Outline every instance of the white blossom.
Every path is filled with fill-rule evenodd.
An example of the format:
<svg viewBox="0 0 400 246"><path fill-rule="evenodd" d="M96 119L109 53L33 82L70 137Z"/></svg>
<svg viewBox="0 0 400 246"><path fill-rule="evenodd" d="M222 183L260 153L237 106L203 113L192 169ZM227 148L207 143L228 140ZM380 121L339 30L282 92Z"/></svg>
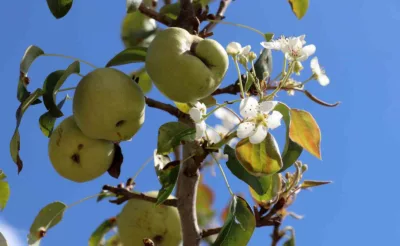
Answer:
<svg viewBox="0 0 400 246"><path fill-rule="evenodd" d="M265 49L279 50L283 52L286 58L290 61L303 61L315 53L316 49L315 45L310 45L304 46L306 43L305 39L305 35L302 35L298 37L286 37L282 36L279 39L268 42L261 42L261 44Z"/></svg>
<svg viewBox="0 0 400 246"><path fill-rule="evenodd" d="M238 126L237 132L237 136L242 139L249 137L250 143L255 144L259 144L264 140L267 135L269 129L274 129L281 125L282 114L277 111L273 111L278 102L276 101L265 101L260 103L253 97L249 97L242 100L240 104L240 114L245 118L243 123Z"/></svg>
<svg viewBox="0 0 400 246"><path fill-rule="evenodd" d="M203 118L204 115L206 115L206 107L204 103L196 102L195 106L193 107L189 110L189 114L192 119L195 123L196 133L196 140L198 140L205 136L206 126L206 124Z"/></svg>
<svg viewBox="0 0 400 246"><path fill-rule="evenodd" d="M330 81L326 74L324 70L320 67L319 62L317 57L313 57L315 58L312 58L310 65L312 71L317 80L320 84L320 85L325 86L329 84L330 82Z"/></svg>
<svg viewBox="0 0 400 246"><path fill-rule="evenodd" d="M230 43L229 43L226 49L227 53L232 56L238 56L239 59L243 59L243 58L247 60L248 57L251 49L251 46L249 45L242 47L240 43L236 42L232 42Z"/></svg>

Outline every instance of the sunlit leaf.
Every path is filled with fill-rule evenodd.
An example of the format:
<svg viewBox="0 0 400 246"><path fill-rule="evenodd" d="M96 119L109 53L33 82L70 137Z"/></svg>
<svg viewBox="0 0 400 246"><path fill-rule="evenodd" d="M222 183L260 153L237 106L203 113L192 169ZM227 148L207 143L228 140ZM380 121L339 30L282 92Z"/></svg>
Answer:
<svg viewBox="0 0 400 246"><path fill-rule="evenodd" d="M286 105L280 102L279 102L274 109L274 110L279 112L282 114L286 127L286 139L284 148L282 154L281 153L283 165L280 171L278 172L282 172L293 165L295 161L299 158L301 154L303 149L301 146L294 142L290 139L289 135L291 123L291 113L290 108Z"/></svg>
<svg viewBox="0 0 400 246"><path fill-rule="evenodd" d="M320 186L332 183L332 181L321 181L309 180L305 180L301 185L302 190L303 189L306 189L318 186Z"/></svg>
<svg viewBox="0 0 400 246"><path fill-rule="evenodd" d="M291 234L290 238L286 241L284 242L283 246L295 246L295 233L293 228L290 229Z"/></svg>
<svg viewBox="0 0 400 246"><path fill-rule="evenodd" d="M320 159L321 159L320 146L321 138L321 134L320 129L318 125L313 117L309 112L297 109L291 109L290 111L291 117L291 121L289 135L292 140L301 146L313 155Z"/></svg>
<svg viewBox="0 0 400 246"><path fill-rule="evenodd" d="M168 199L174 188L178 177L179 172L180 162L178 159L177 161L173 161L165 165L163 169L159 171L157 175L160 182L162 184L162 188L160 189L158 193L156 205L162 204L164 201Z"/></svg>
<svg viewBox="0 0 400 246"><path fill-rule="evenodd" d="M156 173L157 176L159 180L161 185L162 185L160 178L161 173L162 173L164 168L167 164L171 162L170 156L166 155L157 154L157 149L155 149L153 155L154 165Z"/></svg>
<svg viewBox="0 0 400 246"><path fill-rule="evenodd" d="M73 0L47 0L48 7L50 10L53 16L57 19L59 19L65 16L70 10L72 6L73 2Z"/></svg>
<svg viewBox="0 0 400 246"><path fill-rule="evenodd" d="M133 78L135 82L137 82L139 86L142 90L144 94L146 94L150 92L153 86L153 85L152 81L145 68L141 68L143 69L140 69L131 73L131 77Z"/></svg>
<svg viewBox="0 0 400 246"><path fill-rule="evenodd" d="M54 129L54 125L56 121L57 118L52 116L49 112L47 112L40 116L39 121L39 125L42 132L46 137L50 137ZM57 106L60 110L61 110L65 102L69 97L68 96L64 96L66 97L58 103Z"/></svg>
<svg viewBox="0 0 400 246"><path fill-rule="evenodd" d="M289 3L293 12L298 19L302 19L306 13L308 9L309 5L309 0L288 0Z"/></svg>
<svg viewBox="0 0 400 246"><path fill-rule="evenodd" d="M259 205L263 206L263 205L267 206L271 205L268 203L275 198L278 194L281 189L282 184L281 175L282 174L277 173L272 175L260 177L259 181L263 187L266 192L262 195L256 194L258 193L253 190L250 185L249 187L251 196Z"/></svg>
<svg viewBox="0 0 400 246"><path fill-rule="evenodd" d="M34 61L35 59L44 54L43 50L37 46L34 45L30 45L26 50L21 60L20 65L20 72L17 91L17 97L18 99L21 103L25 101L27 97L31 94L27 89L27 85L29 84L29 79L27 76L30 67ZM32 104L32 105L37 104L41 102L38 98Z"/></svg>
<svg viewBox="0 0 400 246"><path fill-rule="evenodd" d="M1 232L0 233L0 246L8 246L7 241Z"/></svg>
<svg viewBox="0 0 400 246"><path fill-rule="evenodd" d="M20 135L18 129L21 122L22 117L25 112L32 103L41 96L43 95L43 91L41 89L37 89L36 91L28 96L25 101L21 103L16 112L16 127L13 135L10 142L10 153L13 160L16 165L17 165L18 169L18 173L22 170L23 166L23 163L21 159L19 154L20 148Z"/></svg>
<svg viewBox="0 0 400 246"><path fill-rule="evenodd" d="M158 133L157 154L167 154L173 151L173 147L174 148L180 145L181 141L185 141L189 142L194 141L196 129L190 127L183 123L179 122L169 122L162 125L159 129Z"/></svg>
<svg viewBox="0 0 400 246"><path fill-rule="evenodd" d="M89 240L89 246L99 246L104 236L116 226L117 222L115 217L111 217L113 218L110 218L101 223L92 234Z"/></svg>
<svg viewBox="0 0 400 246"><path fill-rule="evenodd" d="M28 236L28 245L39 245L41 239L44 237L48 230L60 222L63 216L64 211L68 207L64 203L60 202L53 202L41 209L39 213L35 218L30 228L30 232Z"/></svg>
<svg viewBox="0 0 400 246"><path fill-rule="evenodd" d="M1 180L0 181L0 211L3 211L6 206L7 203L9 199L10 194L10 190L8 182Z"/></svg>
<svg viewBox="0 0 400 246"><path fill-rule="evenodd" d="M133 48L128 48L122 51L112 58L106 65L106 67L108 67L122 65L133 63L144 62L146 57L147 52L147 48L145 47L131 47Z"/></svg>
<svg viewBox="0 0 400 246"><path fill-rule="evenodd" d="M3 180L7 177L4 172L0 169L0 180Z"/></svg>
<svg viewBox="0 0 400 246"><path fill-rule="evenodd" d="M282 160L279 152L278 145L274 137L269 133L268 134L264 141L259 144L254 144L250 143L248 138L242 140L237 143L235 153L236 151L236 156L239 161L248 172L256 176L269 175L275 173L281 169L282 165Z"/></svg>
<svg viewBox="0 0 400 246"><path fill-rule="evenodd" d="M226 164L229 169L235 176L249 185L257 194L261 195L265 194L268 190L269 187L264 187L262 184L262 177L258 177L254 176L247 171L240 163L237 159L236 157L235 150L231 147L229 145L225 145L224 150L224 154L228 154L228 160Z"/></svg>
<svg viewBox="0 0 400 246"><path fill-rule="evenodd" d="M223 227L213 245L217 246L247 245L254 231L256 224L255 218L252 210L246 200L236 195L232 197L232 198L228 215Z"/></svg>
<svg viewBox="0 0 400 246"><path fill-rule="evenodd" d="M118 234L116 234L112 236L105 242L104 246L123 246L120 240L120 238Z"/></svg>
<svg viewBox="0 0 400 246"><path fill-rule="evenodd" d="M56 103L56 94L57 92L65 81L71 74L80 72L80 65L79 61L75 61L65 70L58 70L51 73L47 76L43 85L43 89L44 93L43 98L44 104L49 113L54 117L57 118L64 116L62 112Z"/></svg>
<svg viewBox="0 0 400 246"><path fill-rule="evenodd" d="M176 3L168 4L161 7L160 12L159 10L160 14L161 14L165 15L174 20L176 20L179 14L180 8L180 3L178 2Z"/></svg>

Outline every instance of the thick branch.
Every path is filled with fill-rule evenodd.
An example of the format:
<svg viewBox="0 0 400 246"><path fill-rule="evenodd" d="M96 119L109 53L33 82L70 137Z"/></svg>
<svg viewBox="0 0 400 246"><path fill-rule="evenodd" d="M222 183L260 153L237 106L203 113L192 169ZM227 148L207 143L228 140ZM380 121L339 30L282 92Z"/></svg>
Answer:
<svg viewBox="0 0 400 246"><path fill-rule="evenodd" d="M232 0L221 0L220 3L219 7L216 14L215 20L217 21L221 20L225 18L224 15L228 7ZM200 33L203 37L204 36L211 32L214 27L219 23L217 22L211 22L207 24Z"/></svg>
<svg viewBox="0 0 400 246"><path fill-rule="evenodd" d="M180 3L180 12L178 17L174 25L182 28L186 30L190 33L194 33L194 34L198 33L198 30L200 23L199 19L196 17L195 12L193 6L193 0L181 0Z"/></svg>
<svg viewBox="0 0 400 246"><path fill-rule="evenodd" d="M111 192L120 197L114 200L110 200L111 203L120 204L121 204L128 200L133 199L137 199L155 203L157 202L157 198L151 197L146 195L142 193L135 193L131 192L124 188L115 187L107 185L103 186L103 190ZM162 203L164 205L177 207L177 199L168 199Z"/></svg>
<svg viewBox="0 0 400 246"><path fill-rule="evenodd" d="M169 26L173 23L172 19L171 19L165 15L161 14L149 7L148 7L142 2L140 5L138 10L143 14L167 26Z"/></svg>
<svg viewBox="0 0 400 246"><path fill-rule="evenodd" d="M146 105L150 107L159 109L164 111L178 118L179 119L188 119L188 115L182 112L177 108L169 104L163 103L153 99L146 97L145 98Z"/></svg>

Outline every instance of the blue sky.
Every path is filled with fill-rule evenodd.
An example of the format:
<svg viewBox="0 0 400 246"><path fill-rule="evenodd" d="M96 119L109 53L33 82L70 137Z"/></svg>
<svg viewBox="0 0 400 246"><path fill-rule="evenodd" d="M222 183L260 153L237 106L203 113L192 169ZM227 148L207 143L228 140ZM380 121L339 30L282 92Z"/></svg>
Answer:
<svg viewBox="0 0 400 246"><path fill-rule="evenodd" d="M400 3L392 0L378 2L370 1L311 1L309 11L301 21L295 18L286 1L237 0L229 8L226 20L252 26L264 32L272 32L278 35L306 35L307 42L317 46L316 54L331 80L331 84L322 88L317 82L310 82L307 88L318 97L329 102L342 101L341 106L334 108L326 108L315 104L300 94L290 98L283 94L278 98L292 107L307 110L313 114L322 131L322 162L305 152L300 159L310 167L304 178L311 179L332 180L334 184L301 193L291 210L306 217L301 222L288 218L284 225L292 225L296 231L298 245L322 246L345 245L400 245L400 214L397 209L400 201L397 195L398 175L400 168L395 158L399 136L398 125L400 105L397 95L399 88L396 74L400 52L397 48L400 35L398 28L400 21ZM52 168L47 156L47 138L43 136L38 127L38 118L45 110L43 105L32 107L27 111L20 127L21 139L21 153L25 166L19 176L9 154L9 142L15 126L15 111L18 106L16 91L19 63L25 49L33 43L48 52L76 56L102 67L114 55L124 48L119 38L120 26L125 10L124 1L75 1L71 12L63 19L57 20L50 14L45 1L5 1L0 10L1 36L0 55L0 71L2 90L2 123L0 145L1 167L7 175L11 188L11 197L5 210L0 213L0 232L6 230L3 224L15 228L17 234L23 241L35 216L42 207L53 201L61 201L69 204L98 192L103 184L117 184L117 180L106 175L86 184L76 184L59 177ZM106 218L116 215L121 207L105 202L100 203L90 200L66 211L62 222L47 234L41 245L86 245L91 232ZM173 118L162 112L147 108L146 123L133 141L122 145L125 155L125 161L119 181L132 176L143 162L151 156L156 145L158 127ZM261 37L248 30L220 24L216 29L214 37L224 46L233 41L251 45L254 51L259 52ZM31 79L30 90L41 87L46 76L54 70L66 68L71 61L60 58L41 57L32 66L29 75ZM219 211L225 206L230 196L218 171L216 177L208 177L207 182L214 187L217 197L214 207ZM154 190L160 188L153 170L149 165L137 179L137 188L142 191ZM257 229L249 245L265 245L269 240L270 228ZM248 188L228 173L228 179L235 192L243 192L248 199ZM222 85L229 85L235 78L235 70L231 67ZM74 86L78 81L78 76L72 76L64 86ZM149 96L167 102L157 91L153 90ZM71 101L64 106L65 115L71 115ZM127 73L133 70L135 66L118 67ZM310 74L308 61L304 66L305 78ZM278 62L282 54L275 52L274 57ZM82 72L87 73L90 69L83 65ZM276 71L280 68L280 62L274 64Z"/></svg>

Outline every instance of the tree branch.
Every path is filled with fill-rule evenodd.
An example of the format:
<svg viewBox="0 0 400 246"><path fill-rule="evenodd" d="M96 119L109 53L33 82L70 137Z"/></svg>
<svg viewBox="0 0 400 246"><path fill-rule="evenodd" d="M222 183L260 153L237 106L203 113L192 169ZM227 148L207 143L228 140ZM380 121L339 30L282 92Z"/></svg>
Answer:
<svg viewBox="0 0 400 246"><path fill-rule="evenodd" d="M233 0L221 0L221 1L214 20L221 20L225 18L224 15L229 5L232 1ZM212 30L218 23L219 22L209 22L202 30L200 33L201 36L206 37L204 36L209 36L209 34Z"/></svg>
<svg viewBox="0 0 400 246"><path fill-rule="evenodd" d="M202 238L205 238L212 235L217 234L221 231L222 227L219 227L215 228L207 229L203 230L201 234Z"/></svg>
<svg viewBox="0 0 400 246"><path fill-rule="evenodd" d="M145 98L146 105L150 107L159 109L164 111L178 118L179 119L189 119L189 116L170 104L163 103L159 101L146 97Z"/></svg>
<svg viewBox="0 0 400 246"><path fill-rule="evenodd" d="M131 192L125 188L119 187L115 187L107 185L103 186L103 190L108 191L120 197L114 200L110 200L111 203L114 203L119 205L130 199L137 199L150 202L155 203L157 202L157 198L151 197L146 195L142 193L135 193ZM168 199L161 204L169 206L177 207L178 201L177 203L177 199Z"/></svg>
<svg viewBox="0 0 400 246"><path fill-rule="evenodd" d="M199 32L199 28L200 22L198 18L196 16L193 6L193 0L181 0L180 3L180 12L178 17L174 25L182 28L188 31L189 33L196 34Z"/></svg>
<svg viewBox="0 0 400 246"><path fill-rule="evenodd" d="M142 2L139 7L138 10L143 14L167 26L171 26L173 22L174 21L165 15L159 13L151 8L147 6Z"/></svg>

